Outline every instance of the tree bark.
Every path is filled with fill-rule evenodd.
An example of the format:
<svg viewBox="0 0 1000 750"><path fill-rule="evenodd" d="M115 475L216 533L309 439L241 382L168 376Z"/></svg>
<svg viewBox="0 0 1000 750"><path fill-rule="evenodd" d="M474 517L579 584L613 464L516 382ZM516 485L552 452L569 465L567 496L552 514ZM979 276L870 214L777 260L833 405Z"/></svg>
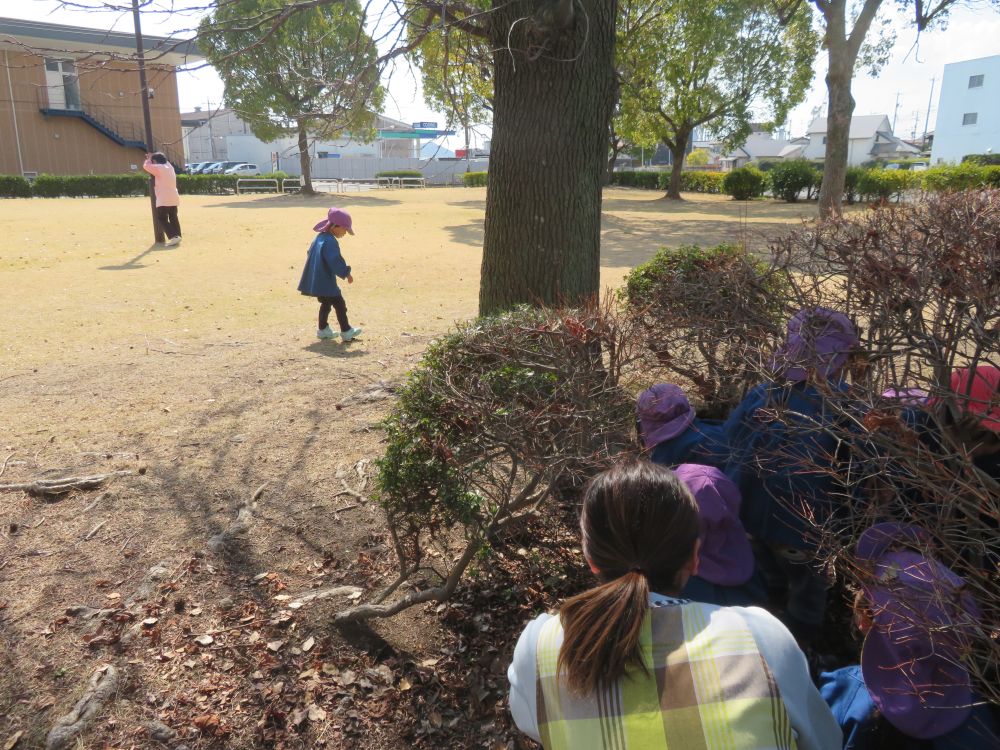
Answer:
<svg viewBox="0 0 1000 750"><path fill-rule="evenodd" d="M616 0L584 0L567 6L572 13L545 15L536 0L494 0L490 25L495 71L494 118L480 292L480 314L496 313L520 304L574 304L599 293L601 201L602 180L607 169L608 134L615 93L614 56Z"/></svg>
<svg viewBox="0 0 1000 750"><path fill-rule="evenodd" d="M298 144L301 174L301 188L300 193L310 195L315 193L312 185L310 156L308 149L308 136L306 124L302 119L297 122L298 130Z"/></svg>
<svg viewBox="0 0 1000 750"><path fill-rule="evenodd" d="M676 135L672 145L669 145L670 149L672 165L670 178L666 198L676 200L681 200L680 192L682 171L690 134L686 132L680 131Z"/></svg>
<svg viewBox="0 0 1000 750"><path fill-rule="evenodd" d="M823 13L825 30L824 42L828 55L828 70L826 78L828 93L827 127L824 162L824 172L819 195L819 212L822 219L841 215L849 153L849 131L855 104L851 91L854 68L863 42L883 0L866 0L854 21L853 29L847 34L847 0L827 0L822 3L812 0Z"/></svg>

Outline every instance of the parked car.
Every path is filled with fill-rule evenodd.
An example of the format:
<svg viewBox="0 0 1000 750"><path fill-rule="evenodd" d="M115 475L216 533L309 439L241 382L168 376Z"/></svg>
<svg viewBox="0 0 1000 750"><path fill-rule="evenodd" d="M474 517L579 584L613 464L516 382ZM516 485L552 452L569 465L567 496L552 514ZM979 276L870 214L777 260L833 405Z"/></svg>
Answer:
<svg viewBox="0 0 1000 750"><path fill-rule="evenodd" d="M214 164L202 172L204 174L224 174L229 169L243 163L238 161L222 161Z"/></svg>
<svg viewBox="0 0 1000 750"><path fill-rule="evenodd" d="M256 164L246 163L242 163L230 168L225 171L225 174L245 176L258 176L261 174L260 170Z"/></svg>
<svg viewBox="0 0 1000 750"><path fill-rule="evenodd" d="M186 169L189 174L198 174L202 168L209 165L212 162L198 162L187 165Z"/></svg>
<svg viewBox="0 0 1000 750"><path fill-rule="evenodd" d="M912 172L926 171L929 166L927 162L914 162L910 168Z"/></svg>
<svg viewBox="0 0 1000 750"><path fill-rule="evenodd" d="M198 167L197 171L192 171L192 174L209 174L211 169L221 164L223 162L204 162Z"/></svg>

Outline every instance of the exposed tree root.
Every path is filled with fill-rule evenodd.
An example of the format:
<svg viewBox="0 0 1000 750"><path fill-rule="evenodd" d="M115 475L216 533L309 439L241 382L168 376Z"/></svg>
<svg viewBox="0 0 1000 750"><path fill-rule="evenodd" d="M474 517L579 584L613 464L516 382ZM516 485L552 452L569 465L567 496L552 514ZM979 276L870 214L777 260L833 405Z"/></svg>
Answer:
<svg viewBox="0 0 1000 750"><path fill-rule="evenodd" d="M60 478L56 479L42 479L31 482L0 485L0 492L23 491L36 496L53 496L67 493L74 490L84 490L95 489L103 485L108 479L119 476L130 475L134 472L127 470L123 470L97 475Z"/></svg>
<svg viewBox="0 0 1000 750"><path fill-rule="evenodd" d="M71 711L59 718L46 737L45 750L62 750L69 747L77 737L90 723L116 693L119 685L119 672L113 665L104 665L96 670L91 677L87 689Z"/></svg>

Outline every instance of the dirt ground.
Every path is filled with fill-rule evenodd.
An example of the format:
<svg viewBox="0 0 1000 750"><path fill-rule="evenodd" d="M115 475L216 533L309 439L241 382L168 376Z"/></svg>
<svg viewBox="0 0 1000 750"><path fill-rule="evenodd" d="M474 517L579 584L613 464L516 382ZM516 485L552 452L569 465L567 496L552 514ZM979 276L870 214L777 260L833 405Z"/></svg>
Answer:
<svg viewBox="0 0 1000 750"><path fill-rule="evenodd" d="M558 582L530 601L512 601L503 560L451 605L416 609L353 633L332 629L329 614L346 600L299 604L303 594L345 584L374 589L392 572L376 505L370 501L373 459L381 453L378 423L391 405L392 392L432 338L476 311L485 189L444 188L315 197L185 197L180 214L185 240L177 249L152 246L148 203L140 199L0 200L0 485L122 471L99 488L44 499L22 491L0 490L0 748L41 748L50 729L84 695L88 680L118 675L111 697L73 748L311 747L356 748L525 746L506 717L504 672L521 622L560 593ZM605 193L602 282L609 287L663 245L745 240L752 246L810 215L814 208L695 195L680 204L663 202L656 193L615 189ZM331 201L351 210L357 235L341 241L356 282L344 290L352 322L366 333L350 345L315 340L316 303L294 290L312 231ZM262 489L247 529L219 551L209 541L229 526L258 487ZM549 561L571 571L578 560Z"/></svg>

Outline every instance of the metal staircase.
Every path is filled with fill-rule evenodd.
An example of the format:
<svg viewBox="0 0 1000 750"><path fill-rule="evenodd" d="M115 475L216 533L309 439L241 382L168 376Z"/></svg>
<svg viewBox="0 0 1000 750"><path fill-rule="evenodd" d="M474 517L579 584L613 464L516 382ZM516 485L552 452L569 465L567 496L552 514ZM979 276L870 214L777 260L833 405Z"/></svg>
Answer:
<svg viewBox="0 0 1000 750"><path fill-rule="evenodd" d="M39 110L46 117L68 117L82 120L89 125L117 144L129 148L135 148L145 153L147 148L140 128L135 123L118 121L99 107L90 104L80 107L67 107L57 108L49 106L49 101L42 101L42 95L39 91ZM174 149L162 144L156 149L164 153L175 168L180 169L184 166L183 156Z"/></svg>

